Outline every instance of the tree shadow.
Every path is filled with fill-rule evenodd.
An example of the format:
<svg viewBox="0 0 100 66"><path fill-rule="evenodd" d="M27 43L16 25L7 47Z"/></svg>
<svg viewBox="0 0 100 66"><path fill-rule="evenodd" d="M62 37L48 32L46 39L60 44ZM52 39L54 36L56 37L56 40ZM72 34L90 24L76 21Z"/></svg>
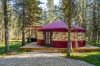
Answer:
<svg viewBox="0 0 100 66"><path fill-rule="evenodd" d="M70 59L69 58L65 58L63 54L59 55L59 52L58 54L56 53L38 53L40 54L36 53L28 53L30 54L26 53L28 54L24 54L12 56L8 56L0 58L0 66L87 66L85 65L89 63L87 63L82 61Z"/></svg>
<svg viewBox="0 0 100 66"><path fill-rule="evenodd" d="M45 57L34 56L33 54L34 57L20 56L11 57L11 56L5 58L5 57L0 58L0 66L65 66L65 64L61 64L63 63L67 63L65 62L66 60L67 59L62 59L59 57L54 57L56 56L52 57L48 57L44 56ZM57 63L60 62L61 62L61 63Z"/></svg>
<svg viewBox="0 0 100 66"><path fill-rule="evenodd" d="M13 41L15 42L11 42L10 41L9 46L10 51L13 51L19 53L22 51L19 51L19 47L21 47L21 42L17 41ZM5 47L3 42L1 47L0 45L0 55L4 55L5 53Z"/></svg>

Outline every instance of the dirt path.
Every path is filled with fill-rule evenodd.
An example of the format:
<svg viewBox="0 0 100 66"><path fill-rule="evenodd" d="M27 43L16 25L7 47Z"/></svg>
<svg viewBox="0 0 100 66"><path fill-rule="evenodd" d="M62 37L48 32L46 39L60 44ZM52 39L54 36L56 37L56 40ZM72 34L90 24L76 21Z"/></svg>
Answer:
<svg viewBox="0 0 100 66"><path fill-rule="evenodd" d="M63 57L63 54L57 53L42 53L31 52L23 54L19 55L9 56L4 57L0 57L0 66L94 66L90 64L83 61L70 59L65 59L67 58Z"/></svg>

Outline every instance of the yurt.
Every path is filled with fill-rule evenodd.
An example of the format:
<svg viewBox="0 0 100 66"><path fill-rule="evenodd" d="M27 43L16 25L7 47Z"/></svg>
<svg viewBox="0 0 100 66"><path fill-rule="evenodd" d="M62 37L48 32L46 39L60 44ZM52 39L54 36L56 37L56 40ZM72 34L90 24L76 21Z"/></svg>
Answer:
<svg viewBox="0 0 100 66"><path fill-rule="evenodd" d="M65 20L59 20L55 21L49 24L45 25L38 30L37 35L37 44L42 46L46 46L58 48L67 48L68 42L68 28L65 22L63 21ZM71 25L71 39L72 47L75 48L80 47L84 47L86 43L85 34L86 34L86 30L84 28L80 27L77 25Z"/></svg>

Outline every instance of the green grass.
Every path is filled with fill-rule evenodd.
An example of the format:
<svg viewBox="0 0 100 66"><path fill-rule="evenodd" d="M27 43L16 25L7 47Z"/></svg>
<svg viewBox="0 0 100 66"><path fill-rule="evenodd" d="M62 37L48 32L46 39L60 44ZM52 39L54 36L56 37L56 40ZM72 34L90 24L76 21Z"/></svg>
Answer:
<svg viewBox="0 0 100 66"><path fill-rule="evenodd" d="M100 47L100 44L96 44L97 47Z"/></svg>
<svg viewBox="0 0 100 66"><path fill-rule="evenodd" d="M21 41L10 41L9 43L9 47L10 51L13 51L17 53L21 53L21 51L19 51L19 47L21 47ZM0 55L2 55L2 56L6 54L4 53L5 51L5 47L4 42L0 42Z"/></svg>
<svg viewBox="0 0 100 66"><path fill-rule="evenodd" d="M97 43L95 44L100 44L100 40L95 42Z"/></svg>
<svg viewBox="0 0 100 66"><path fill-rule="evenodd" d="M82 60L86 62L90 63L96 66L100 66L100 52L90 52L86 53L72 53L71 58L73 59Z"/></svg>

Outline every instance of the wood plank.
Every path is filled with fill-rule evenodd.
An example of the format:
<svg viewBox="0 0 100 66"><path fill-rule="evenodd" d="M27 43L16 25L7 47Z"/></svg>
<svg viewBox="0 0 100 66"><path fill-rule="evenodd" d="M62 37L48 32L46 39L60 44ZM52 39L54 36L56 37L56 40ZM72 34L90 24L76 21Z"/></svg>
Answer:
<svg viewBox="0 0 100 66"><path fill-rule="evenodd" d="M20 47L20 50L24 51L28 51L39 52L53 52L51 53L55 52L60 53L58 52L62 53L61 52L63 53L67 51L67 49L65 48L58 48L48 47L40 46L35 43L30 43L32 44L28 44L22 47ZM73 52L99 52L100 50L100 48L94 47L82 47L80 48L73 48Z"/></svg>

